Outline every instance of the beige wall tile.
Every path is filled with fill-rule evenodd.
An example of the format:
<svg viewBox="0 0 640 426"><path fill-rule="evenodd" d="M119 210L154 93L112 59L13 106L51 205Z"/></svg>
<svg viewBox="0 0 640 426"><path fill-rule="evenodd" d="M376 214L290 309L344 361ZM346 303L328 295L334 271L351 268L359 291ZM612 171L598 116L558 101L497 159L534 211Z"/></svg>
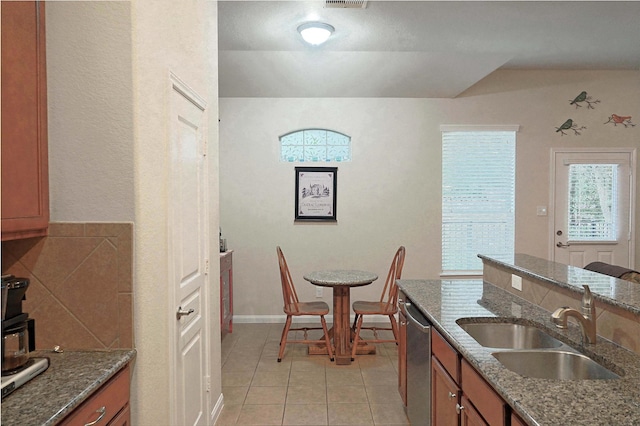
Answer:
<svg viewBox="0 0 640 426"><path fill-rule="evenodd" d="M23 310L36 320L36 347L48 348L55 344L80 349L119 347L128 348L133 347L132 272L133 258L132 243L133 225L129 223L51 223L49 236L42 238L2 242L2 272L31 279Z"/></svg>

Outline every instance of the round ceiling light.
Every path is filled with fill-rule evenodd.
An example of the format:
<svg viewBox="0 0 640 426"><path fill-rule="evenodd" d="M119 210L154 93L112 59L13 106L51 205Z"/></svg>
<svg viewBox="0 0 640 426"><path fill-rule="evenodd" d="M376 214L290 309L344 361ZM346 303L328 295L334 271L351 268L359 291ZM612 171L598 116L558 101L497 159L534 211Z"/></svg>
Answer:
<svg viewBox="0 0 640 426"><path fill-rule="evenodd" d="M325 42L331 35L335 29L334 27L328 24L319 22L309 22L299 26L297 30L301 35L304 40L308 43L312 45L319 45Z"/></svg>

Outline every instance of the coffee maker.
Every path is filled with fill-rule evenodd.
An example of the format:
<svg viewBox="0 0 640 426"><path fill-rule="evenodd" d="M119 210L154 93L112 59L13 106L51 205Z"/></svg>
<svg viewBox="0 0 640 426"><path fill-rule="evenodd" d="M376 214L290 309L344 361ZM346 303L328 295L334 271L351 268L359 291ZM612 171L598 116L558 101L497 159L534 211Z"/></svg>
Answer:
<svg viewBox="0 0 640 426"><path fill-rule="evenodd" d="M29 352L35 350L35 327L34 320L28 317L28 313L22 312L22 302L25 298L25 294L29 284L29 279L25 278L17 278L12 275L2 276L2 367L1 371L3 376L16 373L25 367L29 359Z"/></svg>
<svg viewBox="0 0 640 426"><path fill-rule="evenodd" d="M28 356L30 352L35 350L35 321L26 313L22 311L22 302L25 298L25 294L29 284L29 278L17 278L12 275L2 275L2 359L1 382L1 395L3 399L19 387L23 385L47 369L50 361L48 357L37 358Z"/></svg>

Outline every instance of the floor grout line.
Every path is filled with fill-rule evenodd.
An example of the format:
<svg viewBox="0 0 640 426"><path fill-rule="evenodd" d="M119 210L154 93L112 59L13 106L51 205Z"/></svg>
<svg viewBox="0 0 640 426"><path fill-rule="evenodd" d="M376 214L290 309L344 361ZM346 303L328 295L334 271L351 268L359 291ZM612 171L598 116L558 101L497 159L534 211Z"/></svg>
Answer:
<svg viewBox="0 0 640 426"><path fill-rule="evenodd" d="M267 328L264 324L243 324L234 328L234 332L226 336L222 343L222 374L224 383L225 375L238 372L225 370L225 366L232 367L234 361L246 356L250 348L259 351L254 365L246 370L252 372L248 384L227 387L246 387L246 392L241 402L227 400L217 426L223 426L241 424L264 424L274 422L281 425L287 424L287 407L292 411L301 406L307 407L321 405L325 406L323 423L308 423L303 417L298 424L329 425L344 410L342 422L349 420L348 415L354 415L353 410L367 404L370 425L380 425L392 423L376 423L376 412L373 406L381 405L375 397L375 387L387 387L389 396L396 391L397 399L389 404L389 409L395 412L394 425L409 424L404 411L396 386L387 386L389 374L397 375L397 362L393 361L393 347L388 344L377 344L377 355L360 355L351 366L339 366L322 359L322 355L306 356L304 345L288 345L281 364L271 366L265 363L272 355L275 365L278 346L267 348L275 341L271 334L280 336L282 325L274 324ZM323 370L324 404L309 403L295 404L289 393L290 387L305 386L296 382L302 374ZM251 388L284 387L284 397L281 403L273 404L247 404ZM330 387L357 386L363 388L366 402L330 402ZM345 378L348 371L358 371L361 382L355 386ZM237 410L236 417L232 420L224 418L225 410ZM282 410L277 419L272 416L270 421L266 419L271 409ZM272 386L266 381L254 384L258 371L262 372L260 380L275 379ZM340 374L336 377L329 372L343 370L345 383L341 382ZM262 418L253 420L247 415L251 412L262 413ZM382 385L375 385L371 380L379 374ZM251 335L264 339L259 343L251 342ZM276 373L287 369L286 381ZM307 365L297 364L302 361L312 361ZM308 388L312 389L314 384L310 383ZM242 418L245 423L238 423ZM287 363L289 367L281 367Z"/></svg>

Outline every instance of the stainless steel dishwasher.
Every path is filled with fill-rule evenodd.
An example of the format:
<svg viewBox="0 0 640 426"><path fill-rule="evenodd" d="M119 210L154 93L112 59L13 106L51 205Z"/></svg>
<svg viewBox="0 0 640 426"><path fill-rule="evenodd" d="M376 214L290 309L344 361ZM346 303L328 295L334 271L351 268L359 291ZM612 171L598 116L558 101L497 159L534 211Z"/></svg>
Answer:
<svg viewBox="0 0 640 426"><path fill-rule="evenodd" d="M408 321L407 330L407 415L412 426L428 426L431 422L431 337L430 333L431 325L421 312L413 305L410 299L405 297L403 303L403 311Z"/></svg>

